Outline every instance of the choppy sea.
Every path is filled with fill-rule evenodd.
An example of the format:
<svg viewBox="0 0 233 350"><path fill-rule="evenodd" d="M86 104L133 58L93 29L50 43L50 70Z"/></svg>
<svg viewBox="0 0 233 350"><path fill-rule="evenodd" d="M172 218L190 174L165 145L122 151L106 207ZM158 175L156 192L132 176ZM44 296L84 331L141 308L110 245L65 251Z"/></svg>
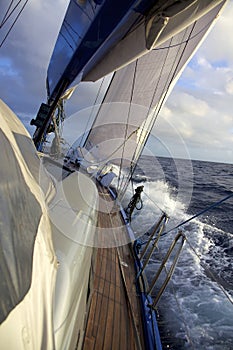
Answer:
<svg viewBox="0 0 233 350"><path fill-rule="evenodd" d="M233 196L226 201L211 209L180 227L186 237L186 241L182 251L172 278L158 304L158 319L164 349L203 349L228 350L233 349L233 232ZM133 182L134 189L139 185L144 185L144 190L142 195L143 209L134 212L132 218L132 226L137 236L144 242L148 239L148 235L160 216L162 211L166 212L170 219L164 231L168 233L161 238L145 271L150 284L166 251L179 229L171 230L176 226L230 195L233 190L233 165L201 161L193 161L147 156L143 156L138 163ZM165 272L158 283L153 292L154 296L166 273ZM128 201L133 192L129 188L124 201ZM171 264L171 261L167 261L167 270Z"/></svg>

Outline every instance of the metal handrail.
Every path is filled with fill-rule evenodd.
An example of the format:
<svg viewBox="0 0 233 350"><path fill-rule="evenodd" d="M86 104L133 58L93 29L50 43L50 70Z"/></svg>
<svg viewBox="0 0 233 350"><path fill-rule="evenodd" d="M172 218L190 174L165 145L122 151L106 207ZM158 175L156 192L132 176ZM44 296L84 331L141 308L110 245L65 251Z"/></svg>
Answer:
<svg viewBox="0 0 233 350"><path fill-rule="evenodd" d="M149 245L157 231L160 226L162 222L166 217L167 220L167 216L166 213L162 213L162 214L155 227L150 236L149 241L148 239L147 243L140 256L140 259L143 259L144 256L149 246Z"/></svg>
<svg viewBox="0 0 233 350"><path fill-rule="evenodd" d="M151 242L158 230L159 229L158 235L157 236L147 257L144 263L138 273L137 277L138 279L146 267L154 251L162 233L165 227L168 217L166 214L167 213L163 213L156 225L153 231L150 236L149 240L148 240L146 245L140 256L140 258L141 262L146 253L149 247L150 242Z"/></svg>
<svg viewBox="0 0 233 350"><path fill-rule="evenodd" d="M186 238L183 232L179 231L179 232L174 239L168 250L166 255L163 260L156 274L156 275L152 281L150 286L147 292L150 295L163 269L171 254L173 250L180 238L182 239L181 244L174 258L174 260L167 274L167 276L155 298L152 305L151 306L154 310L161 296L172 276L174 269L176 265L181 251L185 242Z"/></svg>

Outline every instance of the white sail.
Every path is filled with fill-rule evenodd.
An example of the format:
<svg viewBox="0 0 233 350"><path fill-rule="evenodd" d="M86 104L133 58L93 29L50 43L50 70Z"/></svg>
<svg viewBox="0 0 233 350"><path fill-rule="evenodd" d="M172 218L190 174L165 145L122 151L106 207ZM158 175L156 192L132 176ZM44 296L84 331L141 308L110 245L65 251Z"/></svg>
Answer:
<svg viewBox="0 0 233 350"><path fill-rule="evenodd" d="M43 185L45 191L43 195L39 182L40 163L29 135L21 123L10 109L0 100L0 138L1 152L0 157L1 161L0 212L0 240L1 244L0 265L1 276L0 291L1 295L0 304L0 343L2 349L54 349L53 321L52 317L53 305L53 299L57 270L57 260L53 249L51 228L44 197L48 194L49 186L49 181Z"/></svg>
<svg viewBox="0 0 233 350"><path fill-rule="evenodd" d="M168 95L184 68L207 33L223 4L220 4L174 36L152 51L129 65L115 72L109 88L106 94L101 107L94 122L85 144L86 148L96 160L100 167L107 163L120 164L122 168L135 164L143 148L160 110Z"/></svg>

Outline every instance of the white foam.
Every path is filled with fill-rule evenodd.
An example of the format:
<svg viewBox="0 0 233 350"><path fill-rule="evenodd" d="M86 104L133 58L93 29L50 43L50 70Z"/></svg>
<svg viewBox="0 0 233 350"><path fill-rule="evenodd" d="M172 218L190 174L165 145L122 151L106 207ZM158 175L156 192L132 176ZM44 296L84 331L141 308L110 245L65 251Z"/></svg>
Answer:
<svg viewBox="0 0 233 350"><path fill-rule="evenodd" d="M186 243L171 282L160 302L160 306L169 327L177 338L186 339L185 343L188 348L198 349L200 343L204 349L230 349L233 343L233 336L232 332L233 322L233 306L220 288L221 281L215 282L215 275L209 275L208 270L203 268L202 262L207 266L212 259L216 265L215 256L216 256L220 265L219 270L223 269L229 262L223 249L219 246L215 246L214 242L209 235L204 234L205 230L219 234L227 234L211 225L205 224L196 219L184 226L184 230L189 242L195 251ZM185 205L174 198L174 190L165 183L160 181L145 184L145 192L149 195L150 199L144 195L142 196L144 203L143 210L134 213L132 221L132 225L138 234L142 234L148 230L154 223L160 212L159 207L166 212L171 218L168 229L188 218L188 216L185 212ZM159 248L162 253L168 248L175 233L172 233L160 239ZM154 262L148 266L147 275L155 274L157 258L154 254ZM129 199L130 196L128 192L125 198ZM176 319L175 324L173 318L176 314Z"/></svg>

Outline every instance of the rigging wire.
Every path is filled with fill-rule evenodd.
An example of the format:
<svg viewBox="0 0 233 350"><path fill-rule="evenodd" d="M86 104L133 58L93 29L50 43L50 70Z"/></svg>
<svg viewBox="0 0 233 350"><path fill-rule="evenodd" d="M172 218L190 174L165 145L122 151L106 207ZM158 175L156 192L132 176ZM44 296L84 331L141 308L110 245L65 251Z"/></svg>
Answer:
<svg viewBox="0 0 233 350"><path fill-rule="evenodd" d="M18 6L22 0L19 0L17 4L14 7L8 15L8 11L9 12L11 7L13 4L14 0L12 0L8 7L8 8L4 16L0 25L0 28L4 27L3 26L11 16Z"/></svg>
<svg viewBox="0 0 233 350"><path fill-rule="evenodd" d="M153 93L148 111L145 119L147 119L149 115L151 109L155 94L156 94L160 79L161 79L164 67L168 56L169 50L168 51L166 54L166 57L164 62L162 66L160 71L158 80ZM136 155L137 148L136 148L133 155L131 162L131 168L124 186L122 190L122 194L123 193L125 192L128 185L128 183L132 177L134 171L136 167L136 165L134 165L134 163ZM143 147L141 144L141 148ZM144 142L143 143L144 145Z"/></svg>
<svg viewBox="0 0 233 350"><path fill-rule="evenodd" d="M94 108L97 104L97 101L99 96L102 89L105 78L104 76L99 87L94 103L92 106L92 108L88 118L84 132L80 141L79 145L80 147L83 142L84 138L87 131L89 122L90 122L91 118L93 115ZM97 113L98 115L98 112Z"/></svg>
<svg viewBox="0 0 233 350"><path fill-rule="evenodd" d="M129 107L127 115L127 119L126 123L124 139L126 140L128 129L129 120L130 116L131 109L133 97L135 84L136 78L136 74L137 70L138 58L135 63L134 72L133 76L131 92L130 99ZM125 143L123 144L121 160L120 165L120 169L118 178L117 193L120 187L120 178L123 164L123 160L125 148ZM122 186L122 181L121 184ZM122 180L123 182L123 179Z"/></svg>
<svg viewBox="0 0 233 350"><path fill-rule="evenodd" d="M98 117L99 113L101 109L101 104L100 107L96 115L91 127L89 132L84 143L83 147L85 146L90 135L94 125ZM110 88L112 82L116 73L115 71L112 75L111 79L105 93L103 98L102 100L102 104L103 104L106 97Z"/></svg>
<svg viewBox="0 0 233 350"><path fill-rule="evenodd" d="M165 236L166 235L172 231L180 227L189 222L205 213L210 210L218 206L222 203L231 198L232 196L233 198L233 193L231 193L231 194L216 202L204 209L199 212L190 218L184 221L172 228L162 234L161 235L161 236Z"/></svg>
<svg viewBox="0 0 233 350"><path fill-rule="evenodd" d="M162 99L158 105L156 107L152 115L151 121L147 129L148 130L145 134L144 140L141 141L141 148L138 152L138 154L141 154L143 147L147 141L149 136L149 132L153 127L157 119L166 98L170 88L171 84L177 73L177 70L180 62L183 57L186 48L192 33L196 25L197 21L192 25L192 27L188 36L188 39L186 40L186 44L183 48L181 52L178 62L176 64L174 71L173 70L176 60L177 59L175 59L170 71L170 73L164 86L162 93L161 92ZM168 57L169 51L169 46L166 54L166 58L160 72L160 75L155 89L153 94L146 118L148 118L150 113L150 109L151 109L154 98L157 91L158 84L161 78L163 70L165 66L166 61ZM135 164L130 175L130 172L129 175L128 182L132 176L134 171L135 171L136 166ZM184 32L183 37L186 35L189 28L185 28L187 29ZM176 55L176 58L178 58L179 53L179 49ZM171 44L174 37L172 37L170 41L170 44ZM127 180L126 183L124 191L126 190L127 186ZM134 156L132 157L136 156L136 151L135 149ZM133 162L136 160L133 158L132 161ZM170 77L171 72L172 76Z"/></svg>
<svg viewBox="0 0 233 350"><path fill-rule="evenodd" d="M95 162L93 161L89 161L86 159L85 158L83 154L82 155L84 160L88 163L92 165L95 165L100 166L101 163L104 164L103 166L107 164L112 158L114 154L118 152L121 147L123 147L124 143L125 143L139 130L137 129L133 131L132 132L123 143L118 146L107 158L103 158Z"/></svg>
<svg viewBox="0 0 233 350"><path fill-rule="evenodd" d="M27 6L28 0L26 0L18 14L10 27L5 36L0 44L0 49L4 43L9 35L15 24L25 8L26 4ZM18 1L20 2L23 0Z"/></svg>
<svg viewBox="0 0 233 350"><path fill-rule="evenodd" d="M150 201L163 213L167 213L162 209L160 207L149 195L148 195L143 189L143 192Z"/></svg>
<svg viewBox="0 0 233 350"><path fill-rule="evenodd" d="M166 54L166 57L164 62L161 68L158 80L154 90L148 111L145 119L147 120L147 119L149 115L150 109L151 109L155 94L156 94L159 83L162 76L162 73L165 66L166 61L168 56L169 50L168 51ZM128 175L127 180L123 189L123 194L127 187L127 182L129 182L132 177L133 173L135 169L136 165L133 166L133 165L135 161L136 154L137 148L136 148L133 155L131 162L131 170ZM143 147L142 145L141 148Z"/></svg>
<svg viewBox="0 0 233 350"><path fill-rule="evenodd" d="M172 231L173 231L179 228L189 222L200 216L210 210L218 206L232 197L233 197L233 193L231 193L231 194L216 202L202 210L188 219L175 226L161 234L161 237L166 235ZM152 239L152 241L154 240L156 239ZM145 242L141 244L145 244Z"/></svg>
<svg viewBox="0 0 233 350"><path fill-rule="evenodd" d="M9 17L9 15L7 18L8 12L9 12L12 5L14 1L15 0L11 0L11 1L5 14L0 25L0 28L2 28L2 27Z"/></svg>

